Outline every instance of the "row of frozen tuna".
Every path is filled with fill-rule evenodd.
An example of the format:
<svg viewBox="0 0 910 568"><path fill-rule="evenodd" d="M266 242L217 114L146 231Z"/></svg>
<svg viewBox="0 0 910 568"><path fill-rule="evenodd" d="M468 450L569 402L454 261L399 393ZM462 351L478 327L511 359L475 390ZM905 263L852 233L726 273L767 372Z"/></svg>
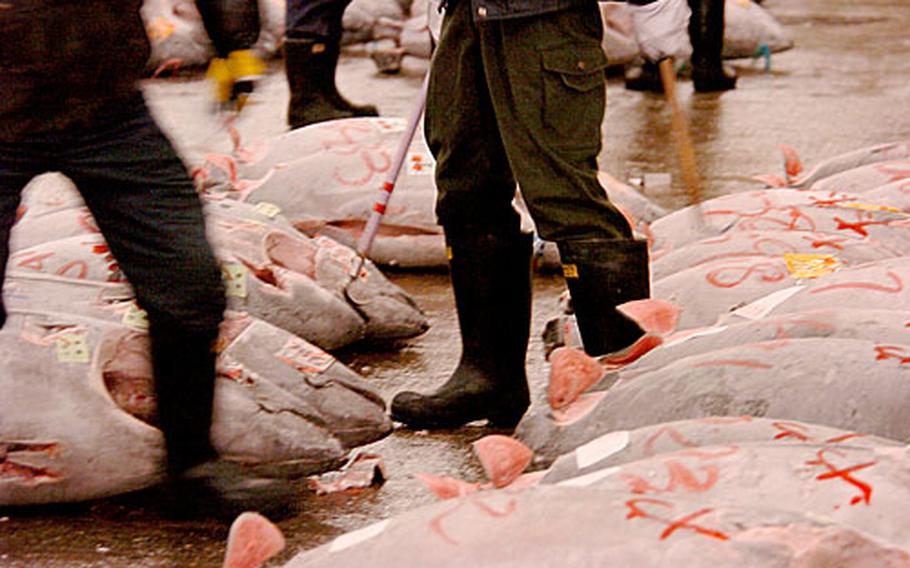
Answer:
<svg viewBox="0 0 910 568"><path fill-rule="evenodd" d="M427 18L428 9L436 10L435 0L353 0L346 10L342 22L344 30L342 42L347 45L359 45L379 61L381 55L398 60L405 55L428 58L431 50L431 41ZM151 68L166 64L189 66L206 64L212 55L212 48L192 0L144 0L142 14L152 46ZM785 50L793 46L792 38L769 13L750 0L726 0L724 57L735 58L754 56L763 50L768 53ZM629 9L624 2L605 2L600 4L604 26L603 46L610 65L625 65L639 56ZM257 49L267 55L277 53L284 33L285 0L258 0L261 26Z"/></svg>
<svg viewBox="0 0 910 568"><path fill-rule="evenodd" d="M910 497L907 405L910 395L910 253L906 196L910 189L910 143L884 145L837 157L802 176L795 165L788 174L808 190L776 189L725 196L670 215L652 224L655 277L653 299L624 307L648 332L648 339L621 357L594 360L576 349L561 347L551 352L551 378L546 401L537 401L509 441L492 457L475 448L492 481L486 485L422 475L443 502L380 521L296 557L286 566L399 566L420 559L421 566L768 566L910 567L910 534L902 501ZM545 470L518 476L529 463Z"/></svg>
<svg viewBox="0 0 910 568"><path fill-rule="evenodd" d="M18 221L14 228L4 299L10 315L0 335L0 392L0 505L82 500L124 492L155 483L162 477L163 451L156 416L144 313L136 306L132 292L78 194L61 175L38 178L26 189ZM231 201L205 200L208 232L223 270L230 312L221 331L214 430L214 445L223 456L299 475L324 471L341 465L349 449L377 439L392 430L383 399L370 384L325 352L362 340L413 338L428 329L427 319L410 297L367 261L353 280L349 275L360 260L354 251L327 238L312 239L298 232L274 210Z"/></svg>
<svg viewBox="0 0 910 568"><path fill-rule="evenodd" d="M194 171L198 187L208 194L258 206L263 203L279 208L296 228L313 237L326 236L350 246L355 245L369 217L403 135L405 123L402 119L382 118L353 118L312 125L271 138L238 145L231 155L209 153ZM447 266L444 237L435 215L434 161L422 136L416 136L409 147L404 165L385 213L379 233L370 251L370 258L378 264L408 267ZM630 187L602 173L601 178L612 200L639 224L652 221L666 214L666 210L646 199ZM556 257L555 246L548 245L540 251L546 264L553 265ZM533 225L527 212L518 201L528 229Z"/></svg>

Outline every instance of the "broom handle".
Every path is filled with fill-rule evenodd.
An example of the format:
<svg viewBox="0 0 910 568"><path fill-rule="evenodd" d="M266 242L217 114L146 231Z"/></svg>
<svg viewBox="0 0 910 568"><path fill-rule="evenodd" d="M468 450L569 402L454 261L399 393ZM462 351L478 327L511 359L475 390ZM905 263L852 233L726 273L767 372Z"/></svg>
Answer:
<svg viewBox="0 0 910 568"><path fill-rule="evenodd" d="M378 231L381 220L385 212L387 204L398 178L409 148L415 135L417 127L425 108L427 95L429 76L429 71L425 77L419 95L418 103L412 110L407 126L380 191L364 230L357 244L356 251L362 258L367 255Z"/></svg>
<svg viewBox="0 0 910 568"><path fill-rule="evenodd" d="M672 59L666 58L659 63L660 74L666 97L672 111L672 126L677 153L681 168L689 204L697 206L702 200L702 182L697 168L693 144L690 135L690 129L686 116L680 107L676 95L676 77Z"/></svg>

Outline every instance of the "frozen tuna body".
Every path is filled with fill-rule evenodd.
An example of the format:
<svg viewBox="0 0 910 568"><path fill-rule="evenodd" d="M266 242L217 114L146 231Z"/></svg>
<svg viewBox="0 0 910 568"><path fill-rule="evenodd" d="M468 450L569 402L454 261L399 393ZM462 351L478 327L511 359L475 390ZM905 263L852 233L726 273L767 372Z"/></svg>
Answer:
<svg viewBox="0 0 910 568"><path fill-rule="evenodd" d="M608 432L558 457L549 468L540 483L546 484L559 482L616 466L667 453L710 446L737 446L754 443L779 444L783 445L811 443L843 444L854 447L902 446L901 442L803 422L746 416L732 417L713 417L670 422L629 430L619 430ZM537 459L541 463L547 463L550 459Z"/></svg>
<svg viewBox="0 0 910 568"><path fill-rule="evenodd" d="M195 5L191 0L144 0L140 13L145 24L152 51L149 64L153 69L168 62L173 62L182 66L197 66L206 64L214 54L212 46Z"/></svg>
<svg viewBox="0 0 910 568"><path fill-rule="evenodd" d="M907 370L903 353L910 347L867 340L831 338L803 338L755 343L690 356L626 380L621 380L607 390L588 392L562 412L527 414L518 427L515 435L535 452L555 457L612 430L626 430L670 421L728 415L743 415L802 421L902 440L910 433L901 417L901 399Z"/></svg>
<svg viewBox="0 0 910 568"><path fill-rule="evenodd" d="M722 323L759 319L768 316L828 308L832 306L861 309L866 308L890 309L897 311L906 311L910 309L910 258L905 256L875 262L839 271L814 282L788 288L751 303L723 318Z"/></svg>
<svg viewBox="0 0 910 568"><path fill-rule="evenodd" d="M793 567L831 541L856 542L856 547L881 560L883 566L899 566L888 562L906 561L908 555L897 546L881 542L860 531L848 529L799 513L752 505L744 507L706 507L693 499L677 495L650 497L630 496L625 491L553 486L543 486L520 492L505 490L484 492L428 506L348 533L321 547L299 554L286 564L286 568L373 566L379 568L390 568L415 564L436 567L493 566L500 568L545 568L563 566L746 567ZM853 551L843 550L836 554L849 556ZM861 566L842 561L837 566ZM838 548L829 544L825 551Z"/></svg>
<svg viewBox="0 0 910 568"><path fill-rule="evenodd" d="M245 311L328 349L334 349L354 342L363 338L366 326L363 318L338 295L325 290L309 277L274 265L256 266L221 250L217 250L225 277L229 307L234 310ZM40 244L14 253L10 260L10 269L103 282L112 281L124 282L124 278L100 234L90 234Z"/></svg>
<svg viewBox="0 0 910 568"><path fill-rule="evenodd" d="M785 254L828 255L837 260L840 265L845 267L896 256L903 256L903 252L888 243L869 238L858 239L847 236L834 236L825 233L793 231L757 231L753 232L733 232L691 243L671 251L653 260L651 267L652 278L656 281L690 268L714 261L725 260L735 261L741 258L761 256L783 258Z"/></svg>
<svg viewBox="0 0 910 568"><path fill-rule="evenodd" d="M910 531L902 520L907 514L901 502L910 488L907 484L907 451L905 447L885 446L852 446L847 442L834 444L818 443L785 444L755 443L709 446L662 454L559 482L564 485L603 489L625 493L628 499L650 500L675 497L695 499L704 508L763 506L807 514L832 521L850 529L862 531L886 543L904 548L910 544Z"/></svg>
<svg viewBox="0 0 910 568"><path fill-rule="evenodd" d="M725 11L724 39L723 54L724 58L737 58L754 57L764 45L772 52L784 51L793 47L794 43L790 33L780 25L774 17L762 7L752 1L726 0Z"/></svg>
<svg viewBox="0 0 910 568"><path fill-rule="evenodd" d="M311 239L294 228L275 206L265 203L256 205L224 199L208 199L205 204L209 237L223 265L234 309L246 309L328 349L338 348L363 338L378 339L397 339L413 337L426 331L428 324L426 317L410 296L392 283L371 263L366 263L352 284L349 276L361 261L354 251L325 238ZM13 229L13 250L30 249L19 256L29 264L25 268L53 272L64 267L66 276L106 279L110 276L103 271L95 275L92 267L99 259L82 259L89 251L101 251L102 256L111 257L100 237L79 241L67 240L65 250L57 250L61 245L55 242L75 235L100 234L92 217L65 178L52 177L29 190L25 215Z"/></svg>
<svg viewBox="0 0 910 568"><path fill-rule="evenodd" d="M751 320L736 318L725 323L710 327L689 330L668 336L662 345L650 351L641 358L616 372L621 377L628 378L666 366L685 357L736 346L765 341L778 341L782 344L790 339L812 337L820 338L831 337L850 339L863 339L885 343L910 344L910 328L906 327L910 319L910 311L881 309L843 308L831 308L788 313Z"/></svg>
<svg viewBox="0 0 910 568"><path fill-rule="evenodd" d="M815 182L810 188L814 190L840 191L858 194L862 194L871 189L890 183L910 178L910 159L906 158L884 161L868 164L841 172Z"/></svg>
<svg viewBox="0 0 910 568"><path fill-rule="evenodd" d="M220 354L221 367L228 372L239 372L256 376L306 402L308 419L340 441L344 447L351 448L380 439L391 431L391 422L386 415L384 401L376 389L351 370L320 349L263 321L236 315L234 320L242 320L241 326L234 325L230 341Z"/></svg>
<svg viewBox="0 0 910 568"><path fill-rule="evenodd" d="M156 428L121 409L115 401L120 401L141 416L149 417L148 396L149 374L146 360L133 356L129 347L136 339L136 334L116 324L71 316L47 314L23 314L11 312L0 336L0 383L4 394L0 402L0 506L82 500L130 491L150 485L162 479L164 474L163 439Z"/></svg>
<svg viewBox="0 0 910 568"><path fill-rule="evenodd" d="M12 311L0 341L9 356L0 377L5 392L0 415L0 439L7 452L4 473L0 478L0 504L23 504L85 500L134 490L158 482L163 476L163 446L156 422L154 389L146 333L112 322L65 314ZM219 358L212 435L216 449L225 457L238 459L260 468L302 474L326 471L340 464L346 451L328 429L333 425L333 415L313 406L297 393L292 393L263 378L255 361L244 361L233 340ZM380 438L390 428L379 403L369 403L378 409L371 435L366 436L365 419L361 422L361 440Z"/></svg>
<svg viewBox="0 0 910 568"><path fill-rule="evenodd" d="M812 188L816 182L842 172L870 164L906 158L910 157L910 143L903 141L877 145L848 152L826 159L808 171L802 172L801 164L797 166L789 185L793 187Z"/></svg>
<svg viewBox="0 0 910 568"><path fill-rule="evenodd" d="M905 440L908 432L894 401L902 390L902 378L906 372L906 363L898 354L908 348L899 344L884 344L871 340L828 338L803 338L781 341L763 342L710 352L685 358L655 371L619 383L610 389L588 417L610 415L609 422L600 422L607 429L636 427L671 420L719 415L747 415L799 420ZM649 405L629 404L633 400L654 400Z"/></svg>
<svg viewBox="0 0 910 568"><path fill-rule="evenodd" d="M871 237L886 243L893 248L908 249L906 216L878 205L867 203L861 197L828 191L814 192L791 190L768 190L724 196L709 200L696 207L689 207L676 211L654 223L651 227L653 235L652 254L655 258L693 242L727 233L765 231L794 231L827 233L838 237L862 239Z"/></svg>

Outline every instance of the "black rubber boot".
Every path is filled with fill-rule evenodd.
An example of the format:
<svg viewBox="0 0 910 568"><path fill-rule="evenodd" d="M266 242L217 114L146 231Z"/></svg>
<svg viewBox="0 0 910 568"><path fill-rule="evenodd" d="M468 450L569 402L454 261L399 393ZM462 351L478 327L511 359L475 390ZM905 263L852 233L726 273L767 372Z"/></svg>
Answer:
<svg viewBox="0 0 910 568"><path fill-rule="evenodd" d="M722 64L722 58L724 31L724 14L725 0L688 0L692 12L689 24L689 34L693 50L691 59L692 65L692 79L696 92L713 92L734 89L736 84L736 77L727 73Z"/></svg>
<svg viewBox="0 0 910 568"><path fill-rule="evenodd" d="M625 87L630 90L637 91L659 93L663 93L664 89L658 65L647 60L643 65L630 71L625 78Z"/></svg>
<svg viewBox="0 0 910 568"><path fill-rule="evenodd" d="M155 378L157 405L157 424L164 434L167 457L168 480L155 489L155 503L166 516L177 518L223 518L229 522L244 510L255 510L273 518L287 515L295 510L296 497L284 481L256 478L238 464L219 460L210 439L215 379L214 333L172 330L150 330L151 348Z"/></svg>
<svg viewBox="0 0 910 568"><path fill-rule="evenodd" d="M487 419L491 427L514 428L529 406L530 401L525 366L530 327L531 303L531 283L530 266L532 234L519 234L514 236L488 235L457 236L447 232L447 243L451 251L450 269L461 335L462 351L460 362L448 381L431 394L423 395L412 392L401 392L391 402L391 418L414 428L452 428L477 420Z"/></svg>
<svg viewBox="0 0 910 568"><path fill-rule="evenodd" d="M254 476L241 464L223 460L211 460L195 466L170 479L155 489L155 504L164 516L174 519L219 519L229 524L242 512L255 511L274 521L284 519L299 511L299 497L287 481Z"/></svg>
<svg viewBox="0 0 910 568"><path fill-rule="evenodd" d="M592 356L601 356L628 348L645 333L639 326L616 310L617 306L629 301L648 298L650 290L647 244L643 241L631 240L588 240L559 242L558 247L580 334L586 353Z"/></svg>
<svg viewBox="0 0 910 568"><path fill-rule="evenodd" d="M293 129L324 121L362 116L377 116L376 107L358 107L350 104L338 93L335 84L335 74L339 53L337 46L332 46L325 42L312 40L286 39L284 46L286 72L290 93L288 112L288 124Z"/></svg>
<svg viewBox="0 0 910 568"><path fill-rule="evenodd" d="M327 82L327 94L329 98L333 103L337 107L347 111L358 117L375 117L379 115L377 107L373 105L357 105L352 103L344 97L338 92L335 77L340 54L340 42L333 42L326 45L326 56L329 62L330 68L329 75L332 80Z"/></svg>

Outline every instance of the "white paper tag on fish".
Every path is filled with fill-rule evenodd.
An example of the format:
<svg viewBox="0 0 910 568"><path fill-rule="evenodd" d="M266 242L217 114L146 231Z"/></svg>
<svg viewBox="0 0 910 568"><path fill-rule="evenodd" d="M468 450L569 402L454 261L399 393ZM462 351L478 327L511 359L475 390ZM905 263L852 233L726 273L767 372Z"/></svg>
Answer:
<svg viewBox="0 0 910 568"><path fill-rule="evenodd" d="M596 463L622 450L628 446L630 438L628 431L614 431L600 437L577 448L575 452L577 467L581 469Z"/></svg>
<svg viewBox="0 0 910 568"><path fill-rule="evenodd" d="M254 210L263 215L271 219L273 219L281 212L281 208L276 205L272 203L262 201L256 204Z"/></svg>
<svg viewBox="0 0 910 568"><path fill-rule="evenodd" d="M66 363L88 363L90 360L90 354L84 331L80 330L63 333L55 337L54 341L56 348L56 353L58 361Z"/></svg>
<svg viewBox="0 0 910 568"><path fill-rule="evenodd" d="M332 356L313 345L305 341L298 337L290 337L283 347L276 353L276 357L300 372L310 374L318 374L323 372L331 366L334 360Z"/></svg>
<svg viewBox="0 0 910 568"><path fill-rule="evenodd" d="M618 465L611 467L595 471L591 473L561 481L557 483L558 486L581 487L586 487L591 485L614 474L620 469Z"/></svg>
<svg viewBox="0 0 910 568"><path fill-rule="evenodd" d="M138 306L135 302L130 302L128 307L122 318L121 323L128 327L139 330L147 330L149 326L146 312L140 308Z"/></svg>
<svg viewBox="0 0 910 568"><path fill-rule="evenodd" d="M407 171L408 175L432 175L435 169L435 165L431 157L427 154L414 152L408 155L407 162Z"/></svg>
<svg viewBox="0 0 910 568"><path fill-rule="evenodd" d="M247 278L248 270L244 265L237 263L224 263L222 266L222 274L226 290L226 297L247 298Z"/></svg>
<svg viewBox="0 0 910 568"><path fill-rule="evenodd" d="M337 552L345 549L375 537L382 533L386 528L389 522L388 520L384 520L358 530L353 531L338 537L333 541L329 548L329 552Z"/></svg>
<svg viewBox="0 0 910 568"><path fill-rule="evenodd" d="M770 313L773 309L804 288L803 286L794 286L773 293L732 312L733 315L752 320L761 319Z"/></svg>

